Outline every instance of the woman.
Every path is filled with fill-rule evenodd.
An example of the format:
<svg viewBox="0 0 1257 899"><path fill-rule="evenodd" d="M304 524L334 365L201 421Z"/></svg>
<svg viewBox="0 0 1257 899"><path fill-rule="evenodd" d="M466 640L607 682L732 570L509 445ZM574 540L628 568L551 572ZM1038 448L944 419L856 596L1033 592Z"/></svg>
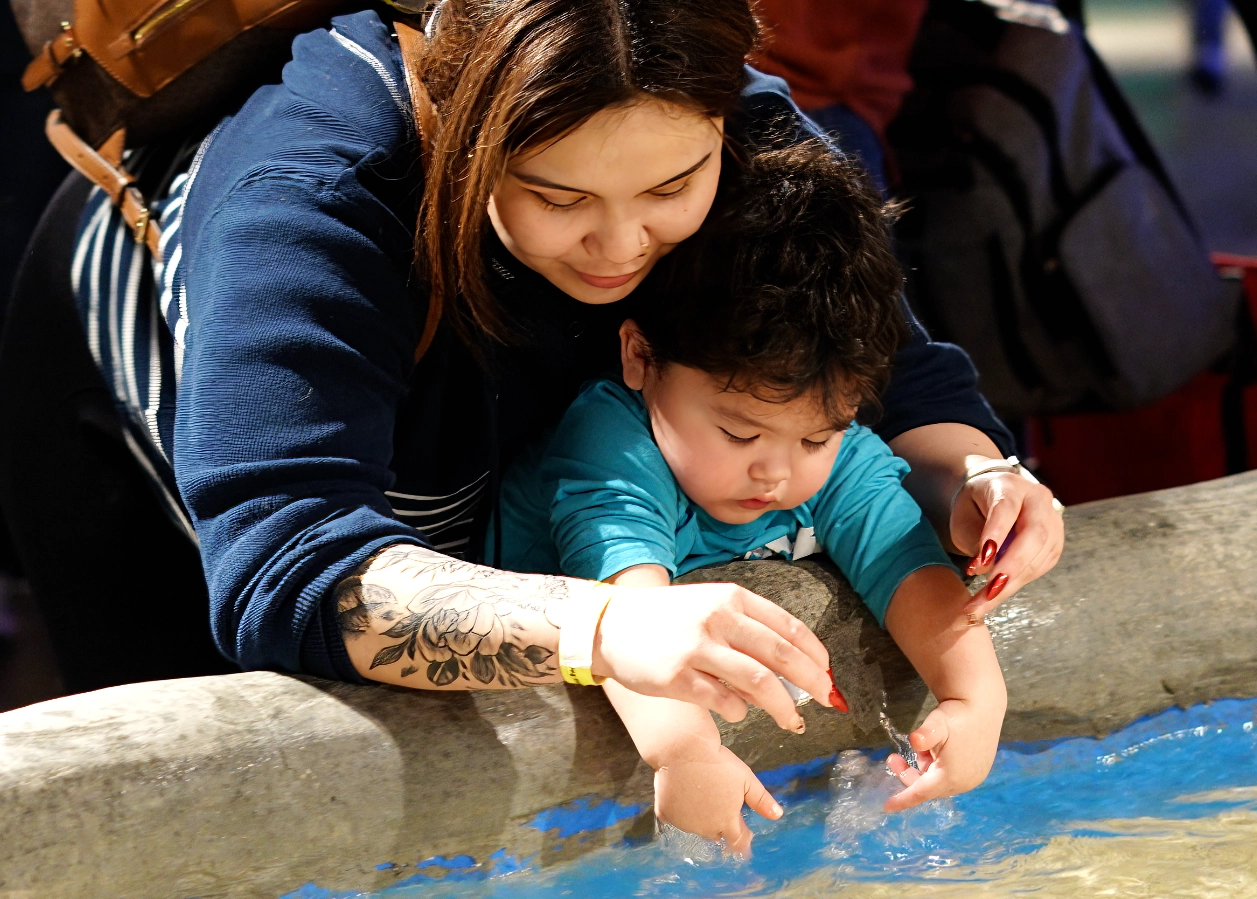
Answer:
<svg viewBox="0 0 1257 899"><path fill-rule="evenodd" d="M757 31L747 1L449 0L439 10L418 83L408 86L397 42L373 13L360 13L299 39L281 85L262 88L205 142L162 214L167 248L150 312L128 306L127 260L89 200L77 258L49 248L55 215L27 267L33 272L73 269L93 356L130 418L124 438L153 445L143 458L159 476L167 460L199 542L217 646L236 663L432 689L481 689L555 682L561 627L588 629L586 676L609 675L640 692L694 701L736 721L750 698L789 730L803 723L765 663L817 696L828 695L823 648L795 619L730 584L633 591L502 572L475 564L503 465L532 437L555 422L584 379L616 364L616 330L659 259L698 228L748 142L808 131L780 83L742 69ZM1062 533L1047 491L1005 470L966 474L1010 449L1008 436L976 391L973 369L957 348L930 343L921 330L899 356L880 431L914 467L910 488L949 542L987 571L1015 522L1017 534L999 567L1006 596L1056 562ZM85 640L98 620L137 652L166 651L177 665L182 623L155 635L151 623L179 613L146 572L164 562L135 549L119 560L72 566L45 550L63 511L30 489L31 473L59 451L35 430L6 430L4 503L53 617L80 617L53 630ZM51 313L37 311L30 276L0 358L6 421L25 422L41 405L31 372L47 361L32 334ZM424 123L422 143L411 126L416 107Z"/></svg>

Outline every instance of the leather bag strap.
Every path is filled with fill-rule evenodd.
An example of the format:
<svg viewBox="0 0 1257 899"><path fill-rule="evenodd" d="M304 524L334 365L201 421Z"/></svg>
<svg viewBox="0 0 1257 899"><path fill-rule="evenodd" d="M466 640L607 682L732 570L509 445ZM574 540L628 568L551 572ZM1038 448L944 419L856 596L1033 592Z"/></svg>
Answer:
<svg viewBox="0 0 1257 899"><path fill-rule="evenodd" d="M420 142L421 166L426 182L430 169L430 156L440 123L438 112L422 79L422 66L427 50L427 41L423 32L401 21L394 21L413 110L415 129ZM443 311L441 303L430 296L423 333L414 355L414 361L418 362L427 351L435 337ZM417 234L415 251L419 252L419 242Z"/></svg>
<svg viewBox="0 0 1257 899"><path fill-rule="evenodd" d="M79 57L83 51L69 22L63 22L61 35L45 43L43 49L28 65L23 74L22 85L25 91L30 92L50 85L56 81L62 73L64 64L70 59Z"/></svg>
<svg viewBox="0 0 1257 899"><path fill-rule="evenodd" d="M130 228L137 243L145 244L156 260L161 261L161 228L152 218L146 200L135 184L135 178L121 166L120 153L125 138L121 132L115 134L103 145L112 157L117 150L119 159L112 161L85 142L63 121L59 110L54 110L49 114L46 124L46 133L50 142L70 165L107 194Z"/></svg>
<svg viewBox="0 0 1257 899"><path fill-rule="evenodd" d="M422 31L398 20L395 25L401 51L408 89L411 97L416 130L422 145L423 155L421 164L426 172L431 140L436 134L439 121L437 110L422 78L421 66L427 51L426 38Z"/></svg>

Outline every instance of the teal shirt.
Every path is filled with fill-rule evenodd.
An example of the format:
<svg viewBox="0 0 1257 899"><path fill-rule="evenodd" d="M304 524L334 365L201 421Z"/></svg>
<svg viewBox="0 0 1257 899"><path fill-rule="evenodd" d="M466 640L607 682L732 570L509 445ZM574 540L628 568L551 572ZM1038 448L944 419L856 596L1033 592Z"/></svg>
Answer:
<svg viewBox="0 0 1257 899"><path fill-rule="evenodd" d="M609 379L586 384L545 447L523 455L505 476L501 495L502 567L517 571L566 574L600 581L636 564L660 564L674 577L708 564L778 556L793 560L822 549L843 572L881 623L897 586L908 574L928 565L951 565L931 526L901 483L909 468L870 429L854 424L846 431L831 474L819 493L795 509L768 511L752 522L736 526L716 521L684 495L656 445L641 394Z"/></svg>

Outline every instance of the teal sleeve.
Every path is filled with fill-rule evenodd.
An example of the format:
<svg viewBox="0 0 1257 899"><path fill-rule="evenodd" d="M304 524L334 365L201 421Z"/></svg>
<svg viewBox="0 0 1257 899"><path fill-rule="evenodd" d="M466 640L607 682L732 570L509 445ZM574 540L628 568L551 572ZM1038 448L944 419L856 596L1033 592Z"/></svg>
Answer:
<svg viewBox="0 0 1257 899"><path fill-rule="evenodd" d="M554 496L550 519L552 536L562 571L569 575L600 580L638 564L659 564L675 576L677 523L683 507L679 489L652 436L644 407L636 394L615 382L601 381L586 388L563 417L542 464L542 476Z"/></svg>
<svg viewBox="0 0 1257 899"><path fill-rule="evenodd" d="M866 428L854 424L844 435L843 444L828 482L811 502L817 538L881 624L896 589L907 575L929 565L952 565L921 509L902 486L902 480L909 470L907 463L893 455L887 444Z"/></svg>

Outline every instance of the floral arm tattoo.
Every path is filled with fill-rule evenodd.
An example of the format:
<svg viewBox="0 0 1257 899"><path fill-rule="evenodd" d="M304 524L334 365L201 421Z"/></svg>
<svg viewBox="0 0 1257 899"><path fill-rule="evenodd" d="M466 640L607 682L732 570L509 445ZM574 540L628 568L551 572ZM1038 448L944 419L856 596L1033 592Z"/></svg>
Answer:
<svg viewBox="0 0 1257 899"><path fill-rule="evenodd" d="M337 586L337 604L341 629L351 658L359 672L371 679L429 689L501 689L560 682L557 653L562 603L585 582L554 576L516 574L472 564L412 545L394 545L383 550Z"/></svg>

